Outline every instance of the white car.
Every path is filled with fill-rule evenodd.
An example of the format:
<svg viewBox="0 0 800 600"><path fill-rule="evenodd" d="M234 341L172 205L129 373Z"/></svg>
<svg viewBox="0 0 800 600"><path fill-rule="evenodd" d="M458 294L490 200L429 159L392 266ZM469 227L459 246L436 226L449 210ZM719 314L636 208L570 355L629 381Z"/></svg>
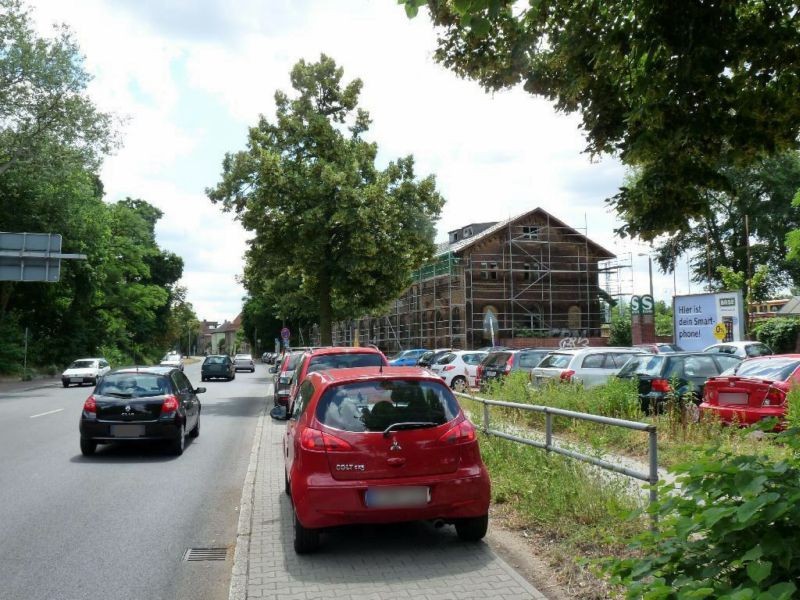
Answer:
<svg viewBox="0 0 800 600"><path fill-rule="evenodd" d="M714 344L704 349L703 352L723 354L739 357L744 359L749 358L774 354L771 348L760 342L754 341L736 341Z"/></svg>
<svg viewBox="0 0 800 600"><path fill-rule="evenodd" d="M98 378L108 373L111 369L109 363L103 358L85 358L76 360L62 373L61 378L63 387L69 387L70 384L76 384L81 385L87 383L92 385L96 385Z"/></svg>
<svg viewBox="0 0 800 600"><path fill-rule="evenodd" d="M247 370L254 373L255 371L255 364L253 358L251 354L246 354L243 353L235 355L233 360L235 369L235 371L243 370Z"/></svg>
<svg viewBox="0 0 800 600"><path fill-rule="evenodd" d="M453 351L444 355L435 363L431 365L430 370L441 377L451 388L458 392L463 392L469 387L474 387L476 384L476 371L478 366L481 361L488 353L483 351Z"/></svg>
<svg viewBox="0 0 800 600"><path fill-rule="evenodd" d="M184 369L184 361L181 354L175 352L171 352L162 357L160 362L160 366L165 366L179 368L182 372Z"/></svg>
<svg viewBox="0 0 800 600"><path fill-rule="evenodd" d="M531 370L531 379L534 385L539 386L551 381L571 382L580 383L587 388L598 386L606 383L609 378L617 373L632 356L644 354L642 349L622 347L588 347L578 349L554 351L545 357L538 366Z"/></svg>

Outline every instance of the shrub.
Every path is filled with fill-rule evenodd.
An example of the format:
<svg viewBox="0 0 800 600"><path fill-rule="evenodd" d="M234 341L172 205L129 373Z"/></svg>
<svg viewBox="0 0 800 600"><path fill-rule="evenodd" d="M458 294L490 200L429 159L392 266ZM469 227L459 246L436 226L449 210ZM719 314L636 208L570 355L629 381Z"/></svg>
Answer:
<svg viewBox="0 0 800 600"><path fill-rule="evenodd" d="M5 374L16 374L22 372L24 334L23 330L13 315L7 314L4 318L0 319L0 350L0 373Z"/></svg>
<svg viewBox="0 0 800 600"><path fill-rule="evenodd" d="M754 331L757 340L767 345L776 353L789 353L794 351L798 335L800 332L800 320L789 318L777 317L758 322L754 327Z"/></svg>
<svg viewBox="0 0 800 600"><path fill-rule="evenodd" d="M790 599L797 591L797 577L800 572L800 553L794 551L800 544L800 430L792 429L779 435L777 439L795 450L779 461L760 455L735 455L721 451L719 447L710 447L692 462L677 466L674 471L678 476L675 484L659 485L659 500L652 510L659 516L659 525L656 530L639 534L632 543L633 557L607 559L603 564L615 584L625 585L627 598L673 598Z"/></svg>

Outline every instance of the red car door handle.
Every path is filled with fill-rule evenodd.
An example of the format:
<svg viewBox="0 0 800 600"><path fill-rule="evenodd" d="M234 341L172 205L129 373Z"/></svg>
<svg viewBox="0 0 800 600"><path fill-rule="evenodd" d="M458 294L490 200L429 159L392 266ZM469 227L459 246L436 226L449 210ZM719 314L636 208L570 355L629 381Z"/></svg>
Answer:
<svg viewBox="0 0 800 600"><path fill-rule="evenodd" d="M398 467L403 465L406 461L406 458L396 457L392 458L387 458L387 463L392 466Z"/></svg>

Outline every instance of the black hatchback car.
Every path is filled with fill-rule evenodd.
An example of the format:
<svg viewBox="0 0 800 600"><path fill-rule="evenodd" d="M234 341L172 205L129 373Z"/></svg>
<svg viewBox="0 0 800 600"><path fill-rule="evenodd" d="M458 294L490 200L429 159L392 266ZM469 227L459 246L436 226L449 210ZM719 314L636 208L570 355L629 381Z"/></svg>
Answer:
<svg viewBox="0 0 800 600"><path fill-rule="evenodd" d="M490 352L481 362L476 371L476 385L483 389L494 379L508 375L512 371L524 370L529 373L531 369L536 367L555 348L526 348L517 350L512 349Z"/></svg>
<svg viewBox="0 0 800 600"><path fill-rule="evenodd" d="M733 356L699 352L691 353L676 353L633 356L618 372L617 377L625 379L634 378L638 380L639 397L642 410L647 414L654 410L659 411L669 397L683 397L690 393L693 400L693 406L688 406L695 418L699 413L693 409L702 401L704 386L708 378L717 376L727 369L737 366L743 359Z"/></svg>
<svg viewBox="0 0 800 600"><path fill-rule="evenodd" d="M133 367L114 371L104 376L84 404L79 426L81 451L84 456L93 455L99 443L168 440L172 454L179 455L183 453L186 435L193 437L199 436L201 405L197 395L206 391L203 387L194 388L184 373L177 368L165 367Z"/></svg>
<svg viewBox="0 0 800 600"><path fill-rule="evenodd" d="M201 382L215 378L221 378L230 381L236 378L236 369L235 364L229 355L208 355L204 360L201 366Z"/></svg>

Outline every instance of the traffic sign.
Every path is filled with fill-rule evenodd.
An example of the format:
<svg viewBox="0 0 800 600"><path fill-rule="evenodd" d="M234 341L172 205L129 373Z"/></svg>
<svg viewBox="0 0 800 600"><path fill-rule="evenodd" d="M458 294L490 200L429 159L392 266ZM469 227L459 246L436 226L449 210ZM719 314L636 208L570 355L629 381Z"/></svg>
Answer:
<svg viewBox="0 0 800 600"><path fill-rule="evenodd" d="M281 330L280 335L281 333L281 338L285 341L289 339L290 337L290 331L288 327L283 327Z"/></svg>
<svg viewBox="0 0 800 600"><path fill-rule="evenodd" d="M727 333L727 328L724 323L717 323L714 328L713 333L714 337L718 340L721 341L726 337Z"/></svg>

